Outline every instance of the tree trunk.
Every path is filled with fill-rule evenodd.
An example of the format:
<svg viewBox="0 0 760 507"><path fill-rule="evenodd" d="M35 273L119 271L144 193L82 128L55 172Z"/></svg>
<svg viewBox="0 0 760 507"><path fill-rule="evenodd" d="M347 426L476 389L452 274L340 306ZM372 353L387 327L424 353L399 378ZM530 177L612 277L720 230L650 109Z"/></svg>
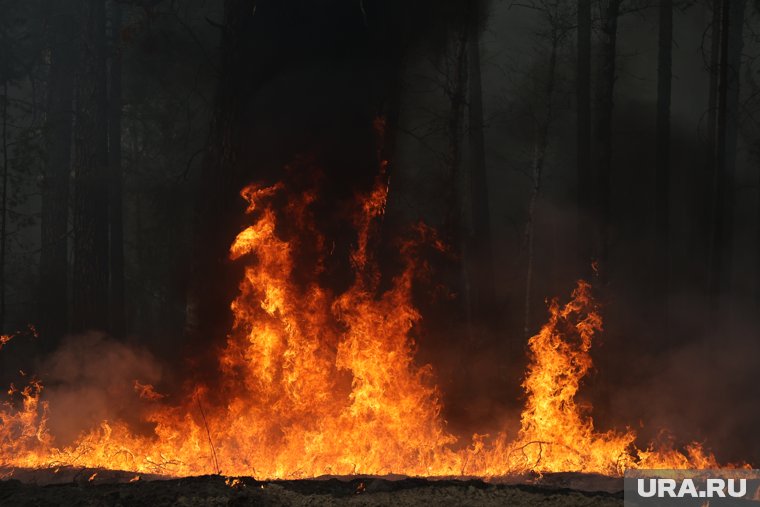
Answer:
<svg viewBox="0 0 760 507"><path fill-rule="evenodd" d="M596 256L600 265L600 274L604 280L607 265L611 216L611 185L612 133L612 115L614 103L614 90L616 66L616 49L617 29L619 10L621 0L609 0L605 12L601 30L601 47L599 83L597 93L597 117L596 134L597 144L596 207L596 217L598 231L596 245Z"/></svg>
<svg viewBox="0 0 760 507"><path fill-rule="evenodd" d="M134 245L134 261L139 270L137 276L142 278L145 267L150 265L151 260L147 254L145 229L144 224L144 196L138 193L133 198L135 228ZM147 336L154 330L150 305L146 302L146 298L141 294L135 298L130 307L129 324L131 329L139 335ZM134 167L141 167L143 163L143 141L145 136L141 131L144 126L132 116L127 127L129 132L127 137L130 141L128 159Z"/></svg>
<svg viewBox="0 0 760 507"><path fill-rule="evenodd" d="M2 145L3 157L2 190L0 196L0 331L5 330L6 320L6 281L5 277L6 267L7 227L7 205L9 168L8 147L8 105L9 101L8 96L8 82L6 77L3 81L2 112Z"/></svg>
<svg viewBox="0 0 760 507"><path fill-rule="evenodd" d="M75 159L76 181L74 212L74 259L72 281L72 328L76 331L108 328L108 274L109 270L108 249L108 127L107 122L108 116L106 68L107 49L106 44L105 0L87 0L86 21L84 31L83 63L80 71L77 104L76 155Z"/></svg>
<svg viewBox="0 0 760 507"><path fill-rule="evenodd" d="M591 0L579 0L577 18L577 67L576 90L577 112L577 181L578 231L577 235L579 259L579 271L583 277L589 277L592 254L593 236L591 222L593 193L591 146Z"/></svg>
<svg viewBox="0 0 760 507"><path fill-rule="evenodd" d="M756 232L755 239L756 249L755 256L756 254L755 275L755 300L760 308L760 171L758 171L757 190L756 219Z"/></svg>
<svg viewBox="0 0 760 507"><path fill-rule="evenodd" d="M724 219L725 265L722 271L722 285L727 293L731 289L732 281L734 224L735 220L736 172L737 147L740 109L740 103L741 61L743 49L743 34L746 0L737 0L729 2L729 20L730 28L728 32L727 51L727 80L725 152L725 158L726 190L724 199L725 205Z"/></svg>
<svg viewBox="0 0 760 507"><path fill-rule="evenodd" d="M40 277L40 313L39 330L48 345L48 350L52 350L68 329L68 272L69 182L71 170L73 111L76 59L77 50L76 45L76 14L69 0L50 0L50 38L49 43L51 59L48 81L48 99L46 120L47 156L42 186Z"/></svg>
<svg viewBox="0 0 760 507"><path fill-rule="evenodd" d="M485 152L483 108L480 54L480 25L474 20L470 24L470 32L468 44L469 84L469 122L468 138L470 154L471 222L470 249L471 255L470 266L473 282L472 301L475 319L482 325L494 326L495 308L494 272L491 233L490 202L488 191L488 181Z"/></svg>
<svg viewBox="0 0 760 507"><path fill-rule="evenodd" d="M111 49L109 107L109 150L110 190L109 194L110 214L110 327L112 334L123 338L125 326L123 217L121 146L122 114L122 84L121 80L122 58L120 43L120 35L122 19L120 3L112 0L111 9Z"/></svg>
<svg viewBox="0 0 760 507"><path fill-rule="evenodd" d="M711 39L709 74L709 88L707 118L707 127L705 149L705 169L701 181L701 198L697 205L699 216L699 227L695 234L699 239L698 246L703 257L704 267L703 277L705 290L710 293L713 217L715 204L714 195L715 191L716 157L716 137L718 82L720 59L720 40L722 0L713 0L711 7L712 12L710 25Z"/></svg>
<svg viewBox="0 0 760 507"><path fill-rule="evenodd" d="M713 208L711 246L709 274L709 291L713 306L717 306L719 297L730 290L732 269L735 171L735 161L740 65L742 46L742 34L745 0L735 1L724 0L721 5L720 60L718 81L716 139Z"/></svg>
<svg viewBox="0 0 760 507"><path fill-rule="evenodd" d="M450 183L449 190L446 229L450 231L451 243L457 247L459 255L459 285L461 297L460 301L468 331L472 332L472 288L467 266L470 255L466 241L468 235L469 213L467 206L467 183L461 168L461 148L468 73L467 64L467 29L463 28L456 33L453 43L452 67L450 73L447 93L450 103L446 132L448 143L445 158Z"/></svg>
<svg viewBox="0 0 760 507"><path fill-rule="evenodd" d="M186 332L188 340L188 353L200 362L194 370L202 374L215 367L213 359L207 352L210 338L225 336L230 324L229 302L231 298L230 291L237 286L239 275L227 259L229 246L240 229L244 208L238 194L240 190L237 161L240 145L242 105L246 96L255 92L251 76L251 66L245 46L245 35L251 28L256 4L255 0L225 0L220 57L221 65L210 129L209 140L200 176L195 238L187 305Z"/></svg>
<svg viewBox="0 0 760 507"><path fill-rule="evenodd" d="M656 280L655 284L658 304L663 316L663 323L667 324L668 313L669 275L670 252L669 245L669 226L670 204L669 200L670 182L670 117L672 66L673 10L672 0L661 0L659 7L658 79L657 115L656 128L656 184L655 201L656 213L655 236Z"/></svg>
<svg viewBox="0 0 760 507"><path fill-rule="evenodd" d="M545 111L543 117L536 126L536 134L532 167L532 179L533 185L531 190L526 227L526 238L527 252L525 298L524 335L526 339L530 337L532 332L531 305L533 277L535 258L534 246L535 242L535 217L536 205L540 194L550 126L552 121L553 111L552 103L555 85L557 54L559 42L559 36L557 28L553 26L551 37L552 42L544 98L544 105Z"/></svg>

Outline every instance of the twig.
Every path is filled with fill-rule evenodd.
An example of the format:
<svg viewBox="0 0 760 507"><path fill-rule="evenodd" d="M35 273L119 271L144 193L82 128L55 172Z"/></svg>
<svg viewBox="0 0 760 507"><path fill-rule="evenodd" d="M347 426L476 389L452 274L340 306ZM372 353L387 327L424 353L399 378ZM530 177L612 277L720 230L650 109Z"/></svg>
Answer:
<svg viewBox="0 0 760 507"><path fill-rule="evenodd" d="M185 170L181 173L176 176L176 180L186 180L190 171L191 171L192 165L197 156L207 151L207 148L203 147L194 152L189 159L186 166Z"/></svg>
<svg viewBox="0 0 760 507"><path fill-rule="evenodd" d="M216 473L220 476L221 472L219 467L216 452L212 440L206 417L200 400L200 396L196 394L196 400L202 417L209 442L211 450Z"/></svg>

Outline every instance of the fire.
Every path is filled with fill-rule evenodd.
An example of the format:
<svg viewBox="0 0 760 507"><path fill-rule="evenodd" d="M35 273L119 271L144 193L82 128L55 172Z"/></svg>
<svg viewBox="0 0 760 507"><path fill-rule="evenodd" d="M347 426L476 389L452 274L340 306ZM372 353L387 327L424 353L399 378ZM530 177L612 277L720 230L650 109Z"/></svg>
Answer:
<svg viewBox="0 0 760 507"><path fill-rule="evenodd" d="M582 379L592 366L590 351L594 334L602 329L602 322L591 297L591 286L581 280L573 293L571 302L561 308L555 299L550 306L550 319L540 332L529 340L530 364L523 385L529 397L521 418L520 440L524 443L524 457L526 464L535 463L534 467L542 471L571 470L621 471L630 457L629 450L635 439L633 432L617 433L613 432L599 433L595 431L593 421L575 401Z"/></svg>
<svg viewBox="0 0 760 507"><path fill-rule="evenodd" d="M550 320L529 342L530 363L523 386L529 397L522 413L518 444L525 468L541 472L578 470L620 475L627 468L720 468L713 455L704 451L701 445L694 443L687 445L685 454L673 448L638 450L635 445L636 435L632 430L599 432L595 430L593 420L576 401L576 396L583 378L592 367L590 352L594 335L602 330L602 320L591 294L591 287L586 281L579 281L570 301L563 307L554 299L549 306Z"/></svg>
<svg viewBox="0 0 760 507"><path fill-rule="evenodd" d="M143 384L136 380L134 382L134 389L141 399L156 401L165 398L163 394L156 392L154 387L149 384Z"/></svg>
<svg viewBox="0 0 760 507"><path fill-rule="evenodd" d="M385 290L379 290L379 272L372 256L372 237L385 209L386 188L380 179L374 189L357 203L356 239L351 258L355 278L348 289L338 294L318 283L329 247L317 228L310 210L319 197L311 191L291 199L283 211L273 209L273 197L284 191L283 185L247 187L240 193L247 202L251 225L239 233L230 249L230 259L247 264L238 295L230 306L235 320L218 359L223 381L217 387L195 386L179 404L160 394L150 385L134 380L135 395L144 400L143 420L153 426L148 434L136 432L125 421L104 421L97 427L88 429L70 446L58 447L46 424L50 415L40 382L34 381L20 391L12 387L11 400L0 406L0 466L7 468L69 465L175 475L215 473L262 478L294 478L336 474L403 474L415 476L501 476L526 472L579 471L618 475L627 467L716 467L715 459L694 443L683 453L675 449L636 449L634 432L597 431L589 414L575 400L583 378L592 366L589 350L602 324L588 284L580 281L567 305L551 302L548 323L528 343L530 363L523 384L527 397L519 433L511 439L504 433L492 437L477 434L467 441L450 433L441 415L442 403L431 366L416 364L413 328L422 318L412 303L411 290L419 266L417 251L422 241L430 241L428 228L418 227L421 239L406 242L400 250L405 266ZM309 278L296 282L296 246L307 243L316 254ZM285 219L290 233L286 238L277 222Z"/></svg>

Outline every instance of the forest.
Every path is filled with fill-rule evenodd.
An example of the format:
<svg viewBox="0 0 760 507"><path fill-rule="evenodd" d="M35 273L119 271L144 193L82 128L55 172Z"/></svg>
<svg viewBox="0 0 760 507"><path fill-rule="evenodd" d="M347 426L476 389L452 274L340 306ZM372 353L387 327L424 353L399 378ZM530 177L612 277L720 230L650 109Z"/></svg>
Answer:
<svg viewBox="0 0 760 507"><path fill-rule="evenodd" d="M458 433L493 432L522 405L527 341L542 329L551 299L565 299L580 278L590 283L605 323L578 403L592 405L597 428L637 427L645 440L671 430L682 440L706 442L722 461L760 461L757 367L760 362L760 2L741 0L0 0L0 332L14 338L0 344L0 383L21 385L29 373L49 378L53 390L90 382L109 387L145 374L161 393L178 392L192 378L213 384L221 375L216 358L234 324L230 306L240 290L245 267L229 257L230 246L249 221L240 191L249 185L283 185L277 234L291 238L302 261L291 273L295 285L307 287L313 278L336 295L350 292L357 263L357 220L347 210L379 183L387 192L381 220L367 246L378 266L376 289L391 288L402 267L397 239L414 231L434 240L414 251L422 272L412 294L421 319L413 325L415 362L432 365L448 427ZM296 237L304 223L283 219L303 205L320 235L318 247ZM95 419L111 413L83 394L78 403ZM52 428L65 437L77 436L65 424Z"/></svg>

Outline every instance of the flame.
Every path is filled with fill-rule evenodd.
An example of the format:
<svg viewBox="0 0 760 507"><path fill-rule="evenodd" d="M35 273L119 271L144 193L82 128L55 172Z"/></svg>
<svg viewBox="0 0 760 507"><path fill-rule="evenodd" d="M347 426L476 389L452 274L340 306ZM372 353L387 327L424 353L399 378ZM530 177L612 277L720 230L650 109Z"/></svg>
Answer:
<svg viewBox="0 0 760 507"><path fill-rule="evenodd" d="M227 477L225 480L225 485L232 489L241 489L245 487L245 484L238 478Z"/></svg>
<svg viewBox="0 0 760 507"><path fill-rule="evenodd" d="M325 474L403 474L415 476L472 476L491 477L528 472L577 471L619 475L627 467L672 468L716 468L715 458L694 443L681 452L674 447L637 449L633 430L598 432L590 416L575 400L583 378L592 366L590 352L594 336L603 326L587 282L579 282L568 304L550 303L548 323L528 342L529 364L523 384L527 399L517 436L475 434L468 442L449 433L441 414L442 404L431 366L415 364L414 326L422 318L412 303L411 290L415 276L420 270L418 250L423 241L444 248L427 227L416 227L419 238L402 245L403 269L382 292L370 242L386 205L387 187L380 177L372 191L357 203L355 246L350 256L355 278L348 289L338 294L318 283L328 249L309 209L318 196L310 191L292 199L278 214L271 198L284 190L282 185L246 187L240 194L247 202L252 224L239 233L229 250L230 260L247 263L238 294L231 306L234 322L218 360L223 379L217 387L195 386L182 402L172 403L150 385L134 381L135 394L146 401L142 418L153 427L147 434L133 431L125 421L106 421L83 432L73 444L58 448L46 424L50 415L40 381L33 380L23 390L10 389L10 399L0 407L0 464L4 468L74 466L128 470L138 474L157 473L176 476L213 473L270 478L314 477ZM318 254L312 261L313 277L296 282L296 248L308 241ZM291 238L279 231L278 220L286 220Z"/></svg>
<svg viewBox="0 0 760 507"><path fill-rule="evenodd" d="M150 384L143 384L136 380L134 382L134 389L141 399L156 401L160 400L166 397L166 396L160 393L156 392L154 387Z"/></svg>
<svg viewBox="0 0 760 507"><path fill-rule="evenodd" d="M549 322L529 342L530 363L523 386L529 397L521 418L520 439L526 464L534 463L533 468L542 471L569 470L622 471L623 462L629 455L628 451L636 436L630 431L623 433L608 432L600 433L595 431L593 421L575 401L582 379L592 366L590 351L594 334L602 329L602 322L591 297L591 286L582 280L573 292L571 301L562 308L556 300L551 301Z"/></svg>

